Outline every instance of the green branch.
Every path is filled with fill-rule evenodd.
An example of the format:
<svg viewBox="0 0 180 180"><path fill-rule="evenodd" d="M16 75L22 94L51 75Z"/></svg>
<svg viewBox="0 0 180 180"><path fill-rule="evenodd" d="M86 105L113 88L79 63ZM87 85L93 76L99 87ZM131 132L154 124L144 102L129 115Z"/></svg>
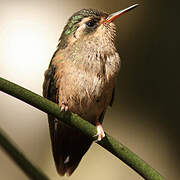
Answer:
<svg viewBox="0 0 180 180"><path fill-rule="evenodd" d="M23 153L19 151L15 145L11 142L3 130L0 127L0 145L4 150L24 172L30 179L39 180L49 180L49 178L42 172L38 169L28 160L27 159L23 154Z"/></svg>
<svg viewBox="0 0 180 180"><path fill-rule="evenodd" d="M2 78L0 78L0 90L21 100L45 112L53 115L58 118L63 120L63 121L69 125L77 128L85 134L92 140L94 140L97 138L93 136L97 133L96 128L96 127L74 114L69 112L67 113L63 113L60 111L60 107L56 104L30 91L20 86L6 80ZM122 144L106 133L106 136L100 142L96 142L110 152L118 158L122 160L122 161L133 169L139 174L143 177L148 180L162 180L164 179L161 175L145 162L132 152L126 147Z"/></svg>

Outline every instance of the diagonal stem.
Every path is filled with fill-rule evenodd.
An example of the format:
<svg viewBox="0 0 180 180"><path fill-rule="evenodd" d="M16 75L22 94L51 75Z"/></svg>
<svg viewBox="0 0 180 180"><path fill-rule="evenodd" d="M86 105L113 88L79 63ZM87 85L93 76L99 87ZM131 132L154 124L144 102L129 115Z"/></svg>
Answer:
<svg viewBox="0 0 180 180"><path fill-rule="evenodd" d="M39 180L49 180L49 179L43 172L38 169L24 156L22 152L19 151L15 145L14 146L12 142L11 141L3 131L0 127L0 145L3 149L14 161L24 172L30 179Z"/></svg>
<svg viewBox="0 0 180 180"><path fill-rule="evenodd" d="M44 112L51 114L69 125L77 128L90 138L91 140L95 140L96 129L93 125L79 117L78 115L68 112L69 113L64 113L60 112L60 107L56 104L46 99L41 96L34 93L18 85L4 79L0 77L0 90L21 100L35 107ZM104 138L99 142L96 142L110 152L118 158L122 160L122 161L133 169L139 174L143 177L148 180L163 180L164 178L156 171L144 161L137 156L137 155L132 152L125 146L106 133L106 137Z"/></svg>

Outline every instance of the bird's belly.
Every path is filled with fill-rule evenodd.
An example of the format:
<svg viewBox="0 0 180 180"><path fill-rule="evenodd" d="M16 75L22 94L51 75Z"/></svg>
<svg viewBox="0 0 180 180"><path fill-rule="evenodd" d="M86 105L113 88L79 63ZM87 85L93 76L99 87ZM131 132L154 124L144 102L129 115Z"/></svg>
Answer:
<svg viewBox="0 0 180 180"><path fill-rule="evenodd" d="M112 97L113 83L107 82L105 76L98 77L97 75L91 75L85 72L84 73L76 71L78 72L74 73L70 73L63 76L61 80L59 92L59 103L63 102L67 104L69 108L70 111L79 115L83 118L87 120L92 122L96 122L102 112L106 109L110 102Z"/></svg>

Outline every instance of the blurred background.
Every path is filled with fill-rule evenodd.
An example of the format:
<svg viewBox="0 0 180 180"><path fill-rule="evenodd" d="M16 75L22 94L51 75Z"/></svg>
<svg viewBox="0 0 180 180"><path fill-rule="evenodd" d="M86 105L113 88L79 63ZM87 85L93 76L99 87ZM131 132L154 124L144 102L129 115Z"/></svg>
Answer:
<svg viewBox="0 0 180 180"><path fill-rule="evenodd" d="M8 0L0 0L0 76L16 83L41 95L42 95L42 85L44 77L44 72L47 68L54 51L55 51L58 39L67 20L74 12L82 8L96 8L111 13L127 7L135 3L142 5L120 17L115 23L117 26L117 33L116 44L122 60L122 65L117 84L115 100L113 107L108 110L104 120L104 129L114 137L129 148L162 174L167 180L174 180L180 178L179 165L180 142L179 144L180 132L179 110L180 104L179 69L180 65L179 52L179 46L180 40L179 7L180 3L178 0L170 1L163 0L153 1L148 0L144 1L140 0L111 0L110 2L106 0L93 0L89 1L85 0L68 1L56 0L36 0L26 1L16 0L12 1ZM11 138L34 164L42 169L52 180L61 179L67 179L67 177L59 177L56 172L51 151L47 118L46 114L10 96L0 92L0 127L4 129ZM118 159L96 144L94 142L92 146L86 154L75 172L69 179L72 180L90 179L117 180L121 179L128 180L139 180L144 179ZM24 180L28 179L24 174L4 152L0 148L0 179L9 180Z"/></svg>

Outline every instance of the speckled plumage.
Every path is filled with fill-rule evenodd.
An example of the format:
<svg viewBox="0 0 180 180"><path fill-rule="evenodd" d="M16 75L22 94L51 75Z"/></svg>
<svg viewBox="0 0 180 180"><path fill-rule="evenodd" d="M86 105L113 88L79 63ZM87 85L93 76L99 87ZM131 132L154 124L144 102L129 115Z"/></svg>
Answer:
<svg viewBox="0 0 180 180"><path fill-rule="evenodd" d="M86 120L94 124L103 120L104 113L109 105L112 104L113 94L114 96L115 80L120 67L120 59L115 47L114 44L115 26L112 22L107 24L102 23L109 14L91 9L84 9L74 14L69 20L60 38L58 48L54 54L48 69L45 74L45 79L43 87L43 95L47 98L61 105L63 103L67 105L69 110L70 111L77 114ZM57 170L60 175L69 174L70 176L79 163L81 159L92 143L87 137L77 130L68 126L61 122L54 120L56 119L49 114L49 122L53 152ZM92 28L87 25L92 19L95 24Z"/></svg>

